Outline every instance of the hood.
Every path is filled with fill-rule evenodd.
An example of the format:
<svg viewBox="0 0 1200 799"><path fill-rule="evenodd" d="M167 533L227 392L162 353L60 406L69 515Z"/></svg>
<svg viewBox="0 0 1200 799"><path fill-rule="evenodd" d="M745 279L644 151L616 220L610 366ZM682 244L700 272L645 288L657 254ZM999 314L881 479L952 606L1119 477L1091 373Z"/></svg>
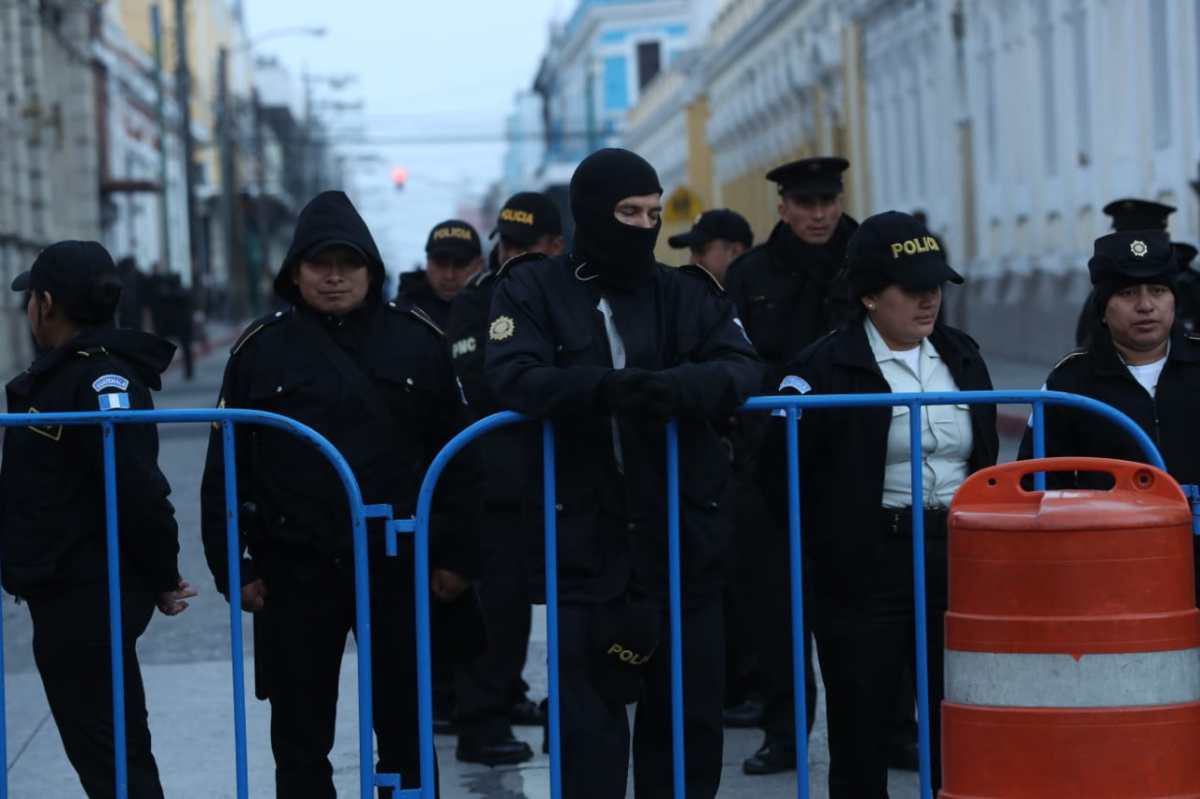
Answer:
<svg viewBox="0 0 1200 799"><path fill-rule="evenodd" d="M141 331L111 327L84 328L64 349L72 351L98 347L102 347L132 369L139 380L152 390L162 389L161 375L169 366L176 351L176 346L165 339Z"/></svg>
<svg viewBox="0 0 1200 799"><path fill-rule="evenodd" d="M382 301L382 289L386 275L381 255L365 223L345 193L340 191L327 191L319 194L310 201L299 214L290 247L274 282L274 290L279 297L292 304L300 304L299 293L289 274L292 267L317 245L335 241L347 243L362 251L366 255L371 273L371 289L368 295L368 304Z"/></svg>

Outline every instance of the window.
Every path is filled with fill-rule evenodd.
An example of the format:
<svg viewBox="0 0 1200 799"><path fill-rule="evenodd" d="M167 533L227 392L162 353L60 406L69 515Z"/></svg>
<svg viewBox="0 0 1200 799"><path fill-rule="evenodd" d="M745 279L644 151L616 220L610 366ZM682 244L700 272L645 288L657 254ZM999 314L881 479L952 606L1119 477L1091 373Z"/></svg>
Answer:
<svg viewBox="0 0 1200 799"><path fill-rule="evenodd" d="M1092 147L1091 136L1090 78L1086 12L1082 5L1078 4L1073 15L1074 64L1075 92L1076 133L1078 152L1077 157L1080 167L1086 167L1090 161Z"/></svg>
<svg viewBox="0 0 1200 799"><path fill-rule="evenodd" d="M1058 175L1058 143L1056 83L1057 75L1054 60L1054 30L1045 4L1043 4L1042 26L1038 33L1039 57L1042 110L1043 155L1045 173L1050 176Z"/></svg>
<svg viewBox="0 0 1200 799"><path fill-rule="evenodd" d="M648 83L656 77L661 68L661 52L660 43L656 42L645 42L637 44L638 85L639 91L645 88Z"/></svg>
<svg viewBox="0 0 1200 799"><path fill-rule="evenodd" d="M1168 63L1168 53L1167 12L1165 0L1151 0L1149 11L1150 36L1152 96L1153 100L1152 111L1154 118L1154 140L1156 148L1163 149L1171 144L1171 126L1170 79Z"/></svg>

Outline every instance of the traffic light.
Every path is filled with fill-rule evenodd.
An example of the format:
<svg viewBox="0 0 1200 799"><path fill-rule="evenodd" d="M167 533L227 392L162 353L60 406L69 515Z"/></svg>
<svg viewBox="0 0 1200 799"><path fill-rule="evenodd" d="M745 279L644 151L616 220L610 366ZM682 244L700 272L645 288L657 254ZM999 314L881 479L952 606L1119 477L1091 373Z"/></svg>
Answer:
<svg viewBox="0 0 1200 799"><path fill-rule="evenodd" d="M393 184L398 191L403 190L408 179L408 170L402 166L395 166L391 172L391 176Z"/></svg>

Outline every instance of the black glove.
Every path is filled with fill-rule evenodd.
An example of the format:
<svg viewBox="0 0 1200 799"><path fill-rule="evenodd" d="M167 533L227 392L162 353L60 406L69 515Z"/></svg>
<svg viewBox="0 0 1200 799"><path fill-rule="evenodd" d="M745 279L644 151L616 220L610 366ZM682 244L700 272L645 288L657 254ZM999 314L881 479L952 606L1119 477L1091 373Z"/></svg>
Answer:
<svg viewBox="0 0 1200 799"><path fill-rule="evenodd" d="M658 419L665 419L675 415L679 404L678 392L675 383L663 373L634 368L613 370L601 383L601 395L606 406L614 413L624 413L647 416Z"/></svg>
<svg viewBox="0 0 1200 799"><path fill-rule="evenodd" d="M636 413L642 408L642 387L651 373L643 369L633 368L613 369L601 380L600 393L603 404L611 413Z"/></svg>

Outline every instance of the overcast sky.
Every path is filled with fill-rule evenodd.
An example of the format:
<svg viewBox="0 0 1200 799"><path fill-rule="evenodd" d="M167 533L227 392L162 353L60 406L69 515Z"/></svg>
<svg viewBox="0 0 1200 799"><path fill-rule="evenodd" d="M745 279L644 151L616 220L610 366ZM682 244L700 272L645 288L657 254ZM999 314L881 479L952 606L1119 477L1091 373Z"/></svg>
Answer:
<svg viewBox="0 0 1200 799"><path fill-rule="evenodd" d="M369 223L392 272L406 270L423 257L424 238L434 224L452 215L463 194L479 195L499 175L504 148L501 136L516 91L529 88L546 45L550 20L566 17L576 0L324 0L244 0L246 23L251 40L275 30L298 26L324 26L329 31L324 38L270 36L254 47L257 54L277 56L296 75L296 92L301 91L299 76L304 69L315 74L354 73L358 83L336 92L320 86L313 92L318 99L363 100L364 111L340 113L332 128L360 128L370 144L344 148L347 152L380 154L384 163L357 167L354 200ZM403 193L393 190L390 173L395 165L409 169L409 182ZM491 140L469 144L438 143L439 136L465 134Z"/></svg>

